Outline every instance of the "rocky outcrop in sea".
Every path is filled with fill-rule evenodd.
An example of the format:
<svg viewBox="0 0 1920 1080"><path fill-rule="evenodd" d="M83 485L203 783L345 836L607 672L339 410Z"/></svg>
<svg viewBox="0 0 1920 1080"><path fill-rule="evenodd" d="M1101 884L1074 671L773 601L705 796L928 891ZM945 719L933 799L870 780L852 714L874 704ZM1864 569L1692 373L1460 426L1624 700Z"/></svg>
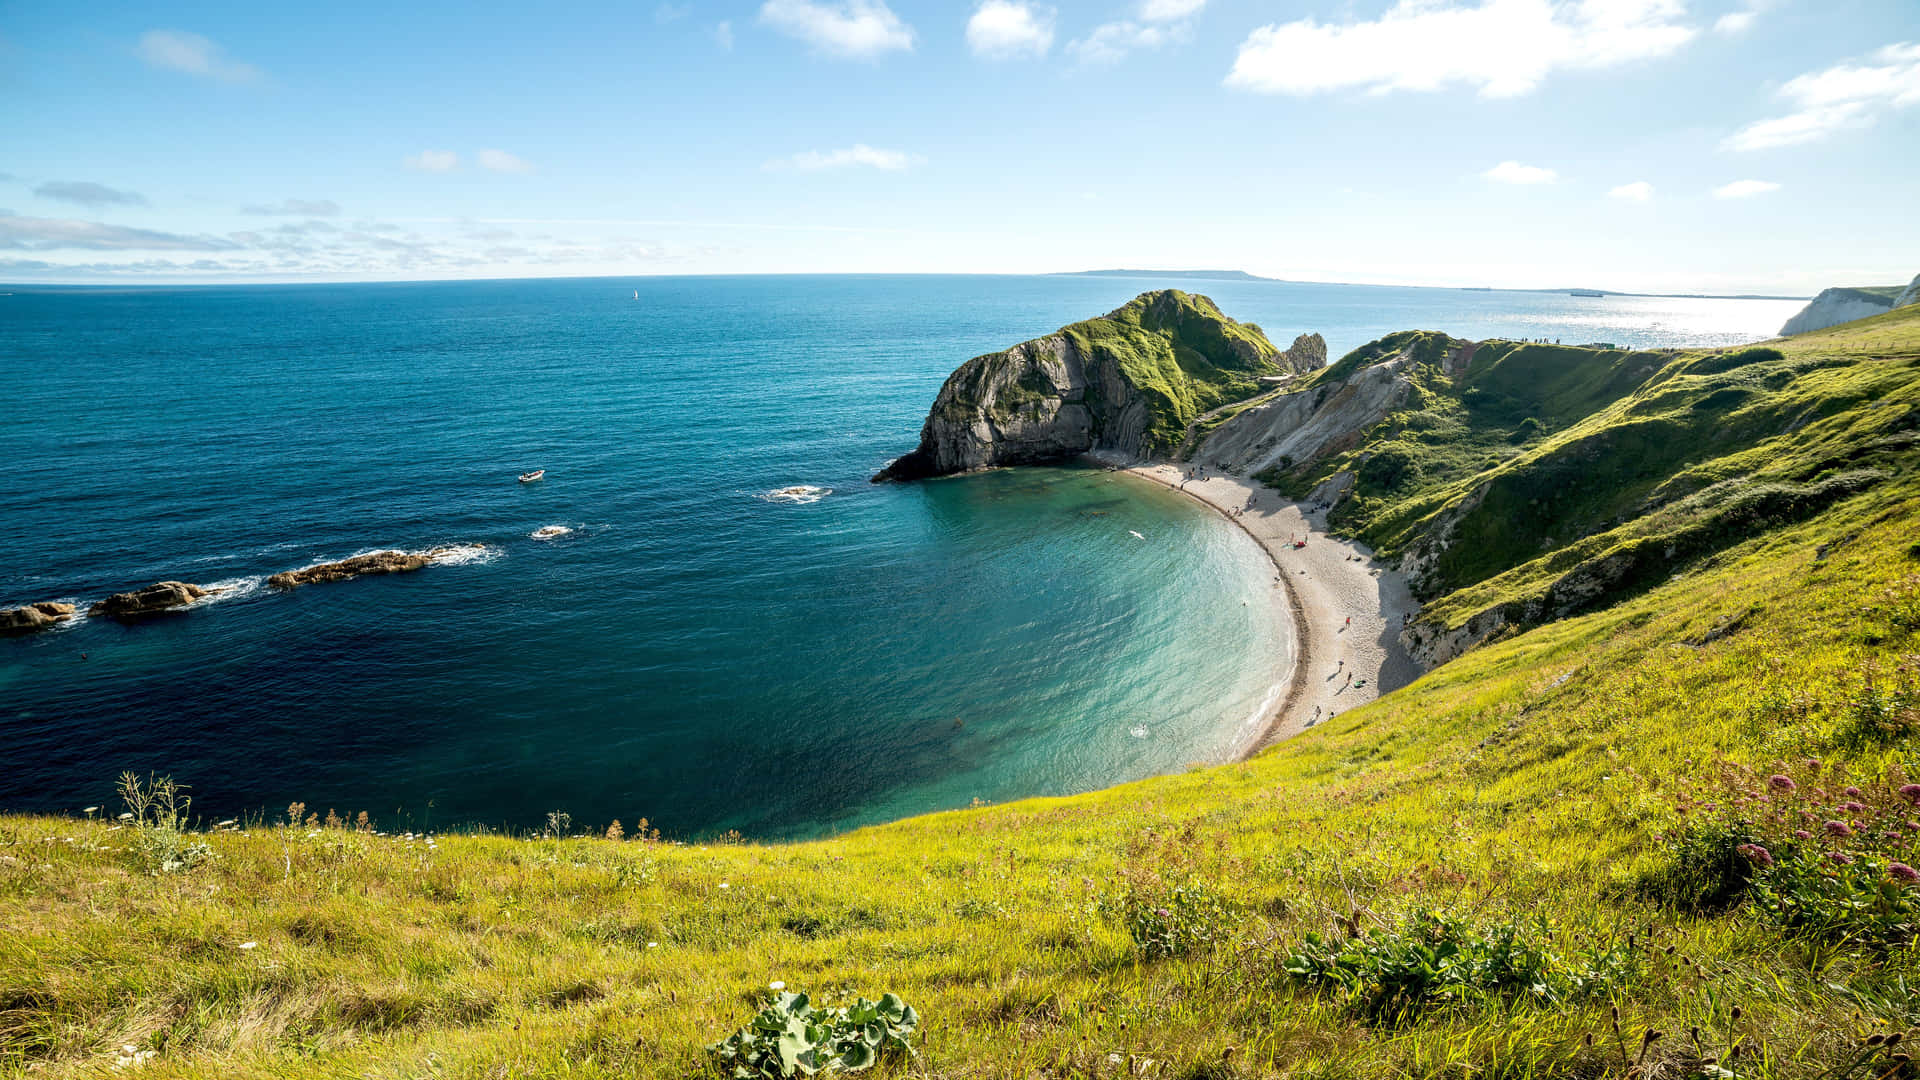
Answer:
<svg viewBox="0 0 1920 1080"><path fill-rule="evenodd" d="M94 604L89 610L89 614L123 620L139 619L178 609L214 594L217 590L178 581L162 581L140 590L112 595Z"/></svg>
<svg viewBox="0 0 1920 1080"><path fill-rule="evenodd" d="M380 551L273 575L266 582L271 588L290 589L309 584L338 582L361 576L409 572L423 569L456 550L452 548L437 548L426 552Z"/></svg>
<svg viewBox="0 0 1920 1080"><path fill-rule="evenodd" d="M0 636L11 636L27 634L50 628L59 623L72 617L76 610L75 605L58 602L41 602L10 609L0 610Z"/></svg>

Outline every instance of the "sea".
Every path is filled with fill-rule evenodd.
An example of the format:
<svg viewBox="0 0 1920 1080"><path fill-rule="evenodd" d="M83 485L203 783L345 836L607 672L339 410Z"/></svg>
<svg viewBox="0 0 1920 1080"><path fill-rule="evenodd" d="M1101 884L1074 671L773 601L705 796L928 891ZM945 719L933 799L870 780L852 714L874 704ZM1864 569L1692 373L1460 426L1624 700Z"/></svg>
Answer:
<svg viewBox="0 0 1920 1080"><path fill-rule="evenodd" d="M1800 303L1126 277L1028 276L749 276L178 287L0 286L0 390L11 409L0 431L0 607L55 599L83 605L164 579L219 587L189 610L131 625L85 617L28 638L0 639L0 812L108 811L120 773L169 775L188 786L202 820L281 814L294 801L397 829L604 827L644 818L673 839L813 837L918 813L1090 789L1231 757L1256 737L1291 664L1290 628L1271 602L1272 566L1247 535L1176 492L1091 466L1006 470L908 485L870 485L871 474L911 447L940 382L958 364L1169 286L1205 293L1284 347L1299 333L1321 332L1335 356L1396 329L1642 345L1727 345L1769 337ZM381 549L451 552L417 572L275 591L269 574Z"/></svg>

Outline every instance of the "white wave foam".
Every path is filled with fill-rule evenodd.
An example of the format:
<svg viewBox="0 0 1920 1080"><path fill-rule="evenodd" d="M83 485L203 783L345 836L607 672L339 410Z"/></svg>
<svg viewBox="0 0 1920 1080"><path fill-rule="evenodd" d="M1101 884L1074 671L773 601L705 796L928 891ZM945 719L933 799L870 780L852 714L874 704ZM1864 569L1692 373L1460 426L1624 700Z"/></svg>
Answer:
<svg viewBox="0 0 1920 1080"><path fill-rule="evenodd" d="M201 587L209 590L209 595L184 606L190 608L202 607L255 594L264 586L265 576L242 576L207 583Z"/></svg>
<svg viewBox="0 0 1920 1080"><path fill-rule="evenodd" d="M759 498L772 502L782 502L797 505L805 505L815 503L832 493L832 489L810 485L795 485L762 493Z"/></svg>
<svg viewBox="0 0 1920 1080"><path fill-rule="evenodd" d="M546 525L538 528L528 535L532 538L538 540L552 540L570 535L575 531L572 527L561 525Z"/></svg>
<svg viewBox="0 0 1920 1080"><path fill-rule="evenodd" d="M436 565L471 565L491 563L504 554L503 550L497 547L478 543L472 543L423 550L412 553L428 557Z"/></svg>
<svg viewBox="0 0 1920 1080"><path fill-rule="evenodd" d="M1145 739L1149 737L1150 733L1149 729L1144 726L1136 726L1131 728L1129 733L1133 738L1140 739Z"/></svg>

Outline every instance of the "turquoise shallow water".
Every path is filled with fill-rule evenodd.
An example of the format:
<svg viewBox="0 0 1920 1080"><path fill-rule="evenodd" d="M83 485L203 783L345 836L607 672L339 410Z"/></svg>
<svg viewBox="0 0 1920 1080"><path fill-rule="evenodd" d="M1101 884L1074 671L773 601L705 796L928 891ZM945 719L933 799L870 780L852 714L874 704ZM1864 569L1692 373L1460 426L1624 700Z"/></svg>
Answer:
<svg viewBox="0 0 1920 1080"><path fill-rule="evenodd" d="M133 628L97 620L0 646L0 810L56 810L104 801L120 769L173 773L216 816L302 800L399 824L536 824L554 809L585 823L647 816L675 834L805 835L968 802L1081 790L1225 755L1278 682L1288 643L1268 604L1265 556L1238 531L1164 489L1088 468L1010 471L911 486L869 486L866 476L912 444L934 390L958 361L1116 306L1152 281L1057 278L706 278L122 290L17 288L0 300L0 383L16 417L0 436L0 605L59 598L86 601L163 578L230 585L220 601ZM1724 343L1764 336L1780 319L1749 302L1596 301L1514 294L1191 282L1283 343L1302 330L1322 330L1337 352L1403 326L1588 340ZM376 548L485 545L457 564L276 595L258 586L266 574ZM831 489L810 503L768 497L791 484ZM556 541L529 537L546 524L573 530ZM530 468L549 470L540 485L513 482Z"/></svg>

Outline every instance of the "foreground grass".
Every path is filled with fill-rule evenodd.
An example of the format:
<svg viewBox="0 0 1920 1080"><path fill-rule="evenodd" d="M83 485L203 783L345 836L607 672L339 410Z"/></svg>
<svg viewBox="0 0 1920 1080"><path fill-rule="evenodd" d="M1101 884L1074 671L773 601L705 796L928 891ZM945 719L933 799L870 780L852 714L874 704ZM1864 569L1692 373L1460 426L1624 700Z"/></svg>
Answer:
<svg viewBox="0 0 1920 1080"><path fill-rule="evenodd" d="M882 1066L899 1074L947 1077L1735 1076L1913 1077L1886 1035L1920 1025L1913 926L1896 923L1874 940L1784 930L1751 902L1701 908L1646 886L1673 868L1685 808L1716 798L1720 764L1820 761L1820 775L1883 795L1920 773L1920 498L1910 459L1884 461L1885 480L1813 517L1732 546L1619 604L1481 647L1388 698L1348 713L1254 759L1078 796L936 814L805 844L684 846L637 840L389 836L342 827L258 823L242 832L163 838L107 819L0 818L0 1076L686 1077L707 1069L703 1046L741 1027L779 982L833 1003L897 992L921 1015L916 1058ZM1476 966L1462 982L1419 984L1423 969L1380 966L1424 946L1419 912L1444 912ZM1347 983L1314 966L1315 942L1355 944ZM1887 842L1912 863L1916 828Z"/></svg>

